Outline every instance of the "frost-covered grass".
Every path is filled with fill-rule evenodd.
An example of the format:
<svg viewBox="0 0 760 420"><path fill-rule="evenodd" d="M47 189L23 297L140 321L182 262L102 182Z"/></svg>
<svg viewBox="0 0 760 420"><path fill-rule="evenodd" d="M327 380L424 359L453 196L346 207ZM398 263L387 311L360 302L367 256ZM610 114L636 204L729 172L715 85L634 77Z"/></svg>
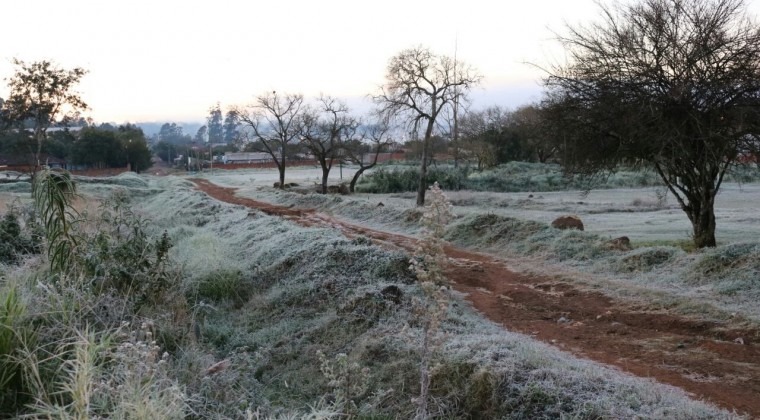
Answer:
<svg viewBox="0 0 760 420"><path fill-rule="evenodd" d="M214 276L233 276L240 289L250 291L245 300L224 299L215 294L211 304L199 310L201 342L216 349L220 358L235 360L236 368L251 373L247 380L260 393L253 402L271 415L307 411L329 388L318 369L317 349L328 355L347 353L350 359L370 370L370 389L376 391L393 389L389 393L361 395L358 404L366 415L408 417L414 412L410 399L417 393L417 357L413 338L420 327L412 313L411 299L420 294L408 270L407 255L382 250L361 239L349 240L333 229L301 227L283 220L212 200L179 181L170 181L173 187L142 200L141 209L158 227L166 228L175 242L172 257L185 268L184 288L200 295L198 284L207 283ZM518 418L562 417L728 418L732 415L690 400L679 390L631 377L597 364L577 359L522 335L509 333L483 319L461 301L451 309L446 321L447 343L433 376L434 409L441 416L458 418L464 416ZM333 197L278 193L307 199L308 204L328 208ZM371 206L390 220L396 217L394 208ZM358 203L351 206L356 214L369 212ZM387 290L398 290L400 297L397 301L392 296Z"/></svg>
<svg viewBox="0 0 760 420"><path fill-rule="evenodd" d="M711 254L733 253L737 243L756 244L760 235L760 221L756 209L757 198L760 194L760 184L742 184L726 183L716 201L719 246L716 250L695 251L689 237L690 226L685 215L661 188L594 190L586 194L576 191L533 193L501 193L462 191L447 192L459 218L449 229L447 239L456 244L509 257L512 265L523 270L550 275L564 273L575 277L577 282L601 289L607 294L650 307L670 308L694 315L726 320L736 314L760 325L760 310L755 303L760 292L760 284L750 280L760 278L760 271L750 257L735 259L729 267L722 266L704 281L705 275L698 274ZM288 206L312 208L375 228L410 234L418 233L414 193L386 194L357 194L350 197L275 191L269 188L247 188L240 191L241 195ZM579 215L585 224L586 232L560 231L548 226L555 217L569 214ZM606 241L621 236L629 236L634 249L626 252L610 249Z"/></svg>
<svg viewBox="0 0 760 420"><path fill-rule="evenodd" d="M319 368L318 350L331 359L340 352L369 371L368 390L355 399L362 415L377 418L410 418L415 407L411 401L418 391L418 342L421 326L411 301L422 295L408 267L409 255L380 249L362 238L350 240L330 228L307 228L245 208L220 203L193 189L190 182L176 178L131 177L113 182L81 184L84 192L96 185L95 197L108 190L122 189L133 198L133 209L147 219L147 229L155 236L166 230L171 241L170 262L177 270L177 284L171 288L185 296L188 304L143 310L138 316L148 325L155 325L158 340L170 354L154 361L162 366L160 381L134 381L139 390L134 399L140 407L190 413L198 418L251 418L255 412L263 416L302 416L331 410L331 388ZM443 321L446 344L436 356L431 385L432 411L443 418L735 418L732 414L688 398L682 391L630 376L595 363L578 359L523 335L510 333L486 321L458 297ZM567 232L556 242L551 230L539 223L467 216L450 230L475 247L488 247L507 236L520 243L545 243L545 258L560 260L564 254L573 261L583 255L617 257L601 247L585 248L600 241L591 234ZM419 215L416 209L347 198L268 192L267 198L296 203L299 197L324 210L349 214L366 221L376 214L382 224L413 232ZM22 283L34 284L41 275L20 269L0 271L0 296L7 286ZM105 316L125 310L114 297L102 294L97 302L86 302ZM472 235L466 226L486 222L500 226L501 235ZM143 354L155 358L163 351L148 346L125 361L140 367ZM63 324L69 318L65 308L50 313ZM732 249L735 255L755 256L755 248ZM716 256L716 270L733 269ZM75 358L70 366L88 366L85 359ZM620 272L639 265L621 261ZM38 292L29 295L39 301L49 299ZM53 299L59 296L55 290L42 288ZM135 369L125 365L125 379ZM115 387L108 396L121 397ZM69 300L54 300L63 308ZM76 308L85 303L76 299ZM677 251L672 258L683 258Z"/></svg>

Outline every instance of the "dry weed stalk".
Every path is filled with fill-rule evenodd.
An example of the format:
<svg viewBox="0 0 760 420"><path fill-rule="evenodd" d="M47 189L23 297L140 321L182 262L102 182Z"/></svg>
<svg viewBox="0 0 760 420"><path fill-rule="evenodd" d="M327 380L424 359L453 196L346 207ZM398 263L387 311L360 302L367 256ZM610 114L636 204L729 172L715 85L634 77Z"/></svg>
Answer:
<svg viewBox="0 0 760 420"><path fill-rule="evenodd" d="M423 225L423 237L418 243L410 263L410 269L415 273L423 292L423 299L417 302L415 310L417 317L422 321L422 341L420 351L420 394L416 401L417 409L415 418L420 420L429 418L428 404L429 400L430 376L430 367L432 356L442 343L442 338L440 334L440 325L445 316L449 306L450 298L447 280L443 272L447 258L445 254L443 237L446 225L453 219L452 206L445 195L436 182L429 190L429 201L425 208L421 221Z"/></svg>

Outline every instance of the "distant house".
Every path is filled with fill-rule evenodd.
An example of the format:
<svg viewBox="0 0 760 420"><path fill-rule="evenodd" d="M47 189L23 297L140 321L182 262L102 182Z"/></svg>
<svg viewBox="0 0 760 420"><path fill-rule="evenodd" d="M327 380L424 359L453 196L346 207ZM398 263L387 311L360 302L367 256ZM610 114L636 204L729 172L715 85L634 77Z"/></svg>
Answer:
<svg viewBox="0 0 760 420"><path fill-rule="evenodd" d="M268 153L256 152L226 152L222 158L222 162L226 164L229 163L261 163L272 162L273 160L272 156Z"/></svg>

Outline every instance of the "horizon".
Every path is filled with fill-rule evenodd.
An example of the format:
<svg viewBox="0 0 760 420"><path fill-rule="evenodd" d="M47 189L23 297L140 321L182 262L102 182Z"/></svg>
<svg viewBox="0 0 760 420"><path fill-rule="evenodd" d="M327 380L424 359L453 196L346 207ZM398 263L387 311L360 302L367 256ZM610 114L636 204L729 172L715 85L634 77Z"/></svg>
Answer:
<svg viewBox="0 0 760 420"><path fill-rule="evenodd" d="M220 103L223 111L232 105L246 105L257 95L273 90L301 94L310 99L324 93L344 100L361 115L370 105L362 99L384 84L387 60L404 49L422 45L437 54L453 56L478 70L484 81L470 92L475 110L496 105L511 108L539 100L542 90L540 82L544 73L539 69L566 60L555 34L564 32L565 24L585 24L598 20L599 8L595 0L565 2L558 0L536 0L519 6L474 0L466 7L452 0L408 2L392 0L382 3L357 3L345 0L328 0L319 4L297 0L260 4L231 0L215 4L189 4L177 1L114 3L82 1L31 0L4 5L9 18L0 29L0 38L14 41L0 45L0 97L7 97L6 79L14 74L13 57L28 62L48 60L65 69L80 67L88 71L76 89L91 109L83 114L97 121L119 124L129 122L203 122L211 106ZM757 16L760 0L747 2L749 14ZM62 29L34 31L28 28L58 28Z"/></svg>
<svg viewBox="0 0 760 420"><path fill-rule="evenodd" d="M77 88L91 109L83 114L99 122L120 123L131 122L204 121L210 107L219 102L224 110L231 105L246 105L257 95L273 90L315 97L322 93L346 100L361 112L369 107L360 98L373 93L384 83L387 61L400 51L417 46L429 47L434 53L454 56L478 70L484 81L472 91L475 107L497 105L514 107L529 100L525 85L532 86L534 96L540 92L536 69L523 63L541 61L551 53L549 26L559 27L564 18L582 17L584 9L595 8L593 0L583 0L572 5L555 0L538 0L518 8L477 0L464 8L457 2L427 0L411 3L399 0L361 4L343 0L331 0L318 4L296 0L259 4L229 0L216 4L188 4L177 1L151 2L140 0L128 3L93 3L86 0L34 0L27 2L13 2L4 7L11 17L0 29L0 38L14 41L0 45L0 78L7 79L14 73L13 57L27 62L50 60L64 69L80 67L88 71ZM42 28L62 27L60 31L28 31L29 27ZM7 97L7 84L0 85L0 97Z"/></svg>

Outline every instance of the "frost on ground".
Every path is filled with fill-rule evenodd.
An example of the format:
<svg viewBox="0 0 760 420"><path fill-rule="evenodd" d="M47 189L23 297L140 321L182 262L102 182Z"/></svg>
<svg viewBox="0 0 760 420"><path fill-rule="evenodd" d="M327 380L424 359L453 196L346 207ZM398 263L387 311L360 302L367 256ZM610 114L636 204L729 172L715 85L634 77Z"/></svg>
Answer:
<svg viewBox="0 0 760 420"><path fill-rule="evenodd" d="M760 278L756 249L760 232L755 202L760 193L760 183L742 184L728 183L723 186L716 203L719 246L713 250L684 252L681 248L690 244L688 237L690 226L685 215L662 190L655 188L596 190L586 194L576 191L531 193L500 193L461 191L447 192L458 217L448 230L447 239L452 243L510 258L514 268L549 275L563 273L594 288L602 287L604 293L648 306L673 308L684 313L701 315L712 319L745 318L756 325L760 324L760 308L756 304L760 294L760 285L754 279ZM277 191L270 188L255 187L240 189L239 195L297 208L311 208L374 228L408 234L418 233L420 212L415 207L415 196L411 193L334 196ZM587 231L558 231L548 224L559 215L578 214L583 221ZM634 249L630 251L615 250L606 242L620 236L629 236Z"/></svg>
<svg viewBox="0 0 760 420"><path fill-rule="evenodd" d="M227 418L304 416L319 410L329 412L335 401L334 389L320 370L319 350L331 361L341 354L369 371L367 391L354 398L362 416L408 418L415 408L412 402L418 391L418 354L415 342L422 326L413 315L412 300L421 294L409 270L409 255L380 249L364 238L347 239L334 229L300 227L291 222L237 206L220 203L195 190L190 182L176 177L158 178L130 175L81 183L81 192L99 197L119 188L132 196L134 209L149 219L149 229L158 234L166 230L174 246L170 250L171 261L178 267L179 286L190 304L189 312L175 315L192 319L192 343L167 348L170 378L182 388L191 413L199 418ZM692 419L735 418L735 415L689 398L684 392L571 356L523 335L511 333L477 315L462 299L454 301L441 327L447 343L436 359L431 374L432 411L440 418L631 418ZM361 218L401 230L416 231L420 215L414 207L379 206L369 199L267 192L270 199L313 206L348 217ZM540 223L508 220L498 215L490 223L503 225L503 232L519 244L541 246L548 258L569 261L609 254L595 246L601 241L590 234L564 233L557 245L557 235ZM467 227L483 221L469 215L461 218L448 235L461 231L457 239L484 248L501 244L496 237L484 235L481 244ZM753 259L758 249L741 245L703 260L717 272L736 268L723 263L728 255ZM621 272L650 262L620 261ZM2 276L14 276L19 283L23 275L1 270ZM675 252L654 260L685 258ZM700 286L713 278L698 280Z"/></svg>
<svg viewBox="0 0 760 420"><path fill-rule="evenodd" d="M408 256L380 249L361 239L349 240L333 229L303 227L247 209L217 202L177 181L167 179L166 191L141 200L141 208L158 228L167 229L175 242L173 257L186 268L184 288L211 309L204 309L200 341L215 349L220 358L231 358L254 377L249 378L261 392L258 403L272 414L291 412L319 400L329 389L319 370L318 350L329 356L345 352L351 360L369 369L370 391L357 399L362 413L405 417L412 412L411 398L416 394L417 353L407 334L418 335L420 326L411 315L411 299L420 294L408 270ZM513 418L595 417L622 418L732 418L730 414L691 400L679 390L622 374L615 370L570 356L522 335L509 333L476 315L462 300L451 307L444 326L448 344L432 373L432 390L437 414L448 417L477 416ZM333 198L305 196L315 202Z"/></svg>

